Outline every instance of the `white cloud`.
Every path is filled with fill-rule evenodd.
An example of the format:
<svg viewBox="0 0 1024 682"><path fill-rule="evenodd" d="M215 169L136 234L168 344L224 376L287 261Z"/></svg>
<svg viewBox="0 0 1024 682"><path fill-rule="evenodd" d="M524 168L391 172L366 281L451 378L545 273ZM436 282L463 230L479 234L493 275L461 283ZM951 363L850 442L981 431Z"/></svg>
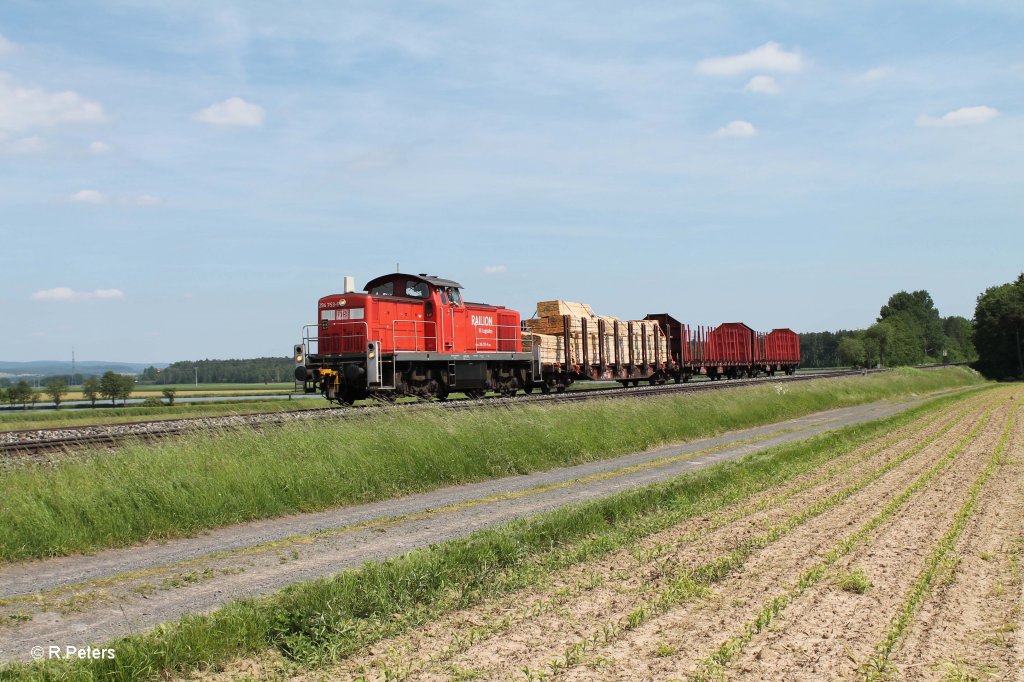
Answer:
<svg viewBox="0 0 1024 682"><path fill-rule="evenodd" d="M6 154L23 155L41 153L47 150L49 146L45 139L38 136L31 136L15 139L8 141L0 135L0 154Z"/></svg>
<svg viewBox="0 0 1024 682"><path fill-rule="evenodd" d="M951 111L939 117L935 117L928 115L917 116L916 122L917 126L932 127L947 127L982 124L990 121L999 115L999 111L991 107L985 106L975 106L971 107L965 107Z"/></svg>
<svg viewBox="0 0 1024 682"><path fill-rule="evenodd" d="M162 203L161 197L145 194L124 199L121 201L124 203L137 206L155 206Z"/></svg>
<svg viewBox="0 0 1024 682"><path fill-rule="evenodd" d="M0 34L0 55L6 54L14 51L14 44L3 36L4 35Z"/></svg>
<svg viewBox="0 0 1024 682"><path fill-rule="evenodd" d="M757 131L753 124L747 121L737 120L729 123L715 132L712 136L719 137L733 137L742 138L751 137L757 134Z"/></svg>
<svg viewBox="0 0 1024 682"><path fill-rule="evenodd" d="M109 153L113 148L108 144L101 141L93 141L89 146L89 151L93 154L99 155Z"/></svg>
<svg viewBox="0 0 1024 682"><path fill-rule="evenodd" d="M125 298L124 292L119 289L98 289L91 291L76 291L66 287L58 287L50 289L37 291L31 294L31 299L39 301L60 302L86 301L93 300L121 300Z"/></svg>
<svg viewBox="0 0 1024 682"><path fill-rule="evenodd" d="M854 80L858 82L868 82L882 79L891 75L895 71L889 67L874 67L876 68L871 68L855 77Z"/></svg>
<svg viewBox="0 0 1024 682"><path fill-rule="evenodd" d="M103 205L115 202L122 205L133 206L155 206L162 203L162 199L157 196L146 194L131 196L112 196L100 191L91 189L81 190L67 197L67 201L96 205Z"/></svg>
<svg viewBox="0 0 1024 682"><path fill-rule="evenodd" d="M199 121L213 125L224 126L260 126L264 122L265 112L263 108L255 104L250 103L239 97L233 97L221 102L216 103L197 112L194 118Z"/></svg>
<svg viewBox="0 0 1024 682"><path fill-rule="evenodd" d="M507 266L503 265L489 265L484 267L483 271L487 274L498 274L507 272Z"/></svg>
<svg viewBox="0 0 1024 682"><path fill-rule="evenodd" d="M727 76L752 71L794 72L799 71L803 68L803 59L797 52L785 52L778 43L769 42L757 48L745 53L731 56L707 58L700 61L697 66L697 70L705 75Z"/></svg>
<svg viewBox="0 0 1024 682"><path fill-rule="evenodd" d="M74 202L98 205L107 203L109 199L107 195L99 191L90 189L85 189L70 195L69 200Z"/></svg>
<svg viewBox="0 0 1024 682"><path fill-rule="evenodd" d="M773 77L762 75L752 77L745 87L745 91L772 95L778 94L781 90Z"/></svg>
<svg viewBox="0 0 1024 682"><path fill-rule="evenodd" d="M23 131L31 128L50 127L66 124L103 122L106 118L102 105L95 101L87 99L73 91L53 92L16 86L8 75L0 73L0 130Z"/></svg>

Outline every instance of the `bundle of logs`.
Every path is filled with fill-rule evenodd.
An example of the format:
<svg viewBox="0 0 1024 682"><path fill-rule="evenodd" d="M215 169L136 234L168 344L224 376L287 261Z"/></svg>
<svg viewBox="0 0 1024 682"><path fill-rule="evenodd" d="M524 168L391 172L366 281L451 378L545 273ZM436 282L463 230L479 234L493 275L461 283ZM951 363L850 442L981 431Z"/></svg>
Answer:
<svg viewBox="0 0 1024 682"><path fill-rule="evenodd" d="M564 316L568 316L570 343L568 364L582 364L584 356L584 344L587 344L587 358L590 364L598 364L602 345L606 363L614 364L617 344L620 363L628 364L630 356L630 340L629 329L632 324L632 340L634 364L639 364L643 361L645 348L647 363L653 363L656 355L663 361L668 357L667 340L656 321L646 320L621 321L614 317L595 315L590 306L583 303L556 300L538 302L536 316L525 321L526 330L523 334L523 350L528 352L539 346L541 362L545 364L557 363L566 365L564 335L565 324ZM586 333L584 334L584 320L586 320ZM603 320L603 332L600 324Z"/></svg>

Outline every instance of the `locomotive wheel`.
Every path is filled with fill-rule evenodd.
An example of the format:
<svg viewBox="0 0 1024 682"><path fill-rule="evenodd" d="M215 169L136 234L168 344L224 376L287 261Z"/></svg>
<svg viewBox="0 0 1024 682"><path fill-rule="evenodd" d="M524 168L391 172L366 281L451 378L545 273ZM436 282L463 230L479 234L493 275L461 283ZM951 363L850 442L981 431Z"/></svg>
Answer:
<svg viewBox="0 0 1024 682"><path fill-rule="evenodd" d="M541 390L543 394L547 395L551 393L551 386L546 383L542 383L544 384L541 384Z"/></svg>
<svg viewBox="0 0 1024 682"><path fill-rule="evenodd" d="M524 394L528 395L532 394L534 390L534 384L530 383L527 383L523 388Z"/></svg>

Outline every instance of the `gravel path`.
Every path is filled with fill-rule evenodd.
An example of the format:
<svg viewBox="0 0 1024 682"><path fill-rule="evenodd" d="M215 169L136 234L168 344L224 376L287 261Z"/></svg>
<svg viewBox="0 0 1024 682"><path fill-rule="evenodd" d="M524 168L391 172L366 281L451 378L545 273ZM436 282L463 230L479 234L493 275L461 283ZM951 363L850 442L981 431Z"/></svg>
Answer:
<svg viewBox="0 0 1024 682"><path fill-rule="evenodd" d="M0 598L7 598L0 613L29 613L31 620L0 626L0 660L28 658L32 645L101 643L119 635L140 631L188 613L207 612L234 598L267 594L295 582L328 575L373 560L396 556L418 547L468 535L474 531L569 504L599 498L827 431L892 415L921 401L885 402L819 413L777 424L728 433L721 436L567 468L449 488L398 499L223 528L199 537L102 552L97 554L15 564L0 568Z"/></svg>

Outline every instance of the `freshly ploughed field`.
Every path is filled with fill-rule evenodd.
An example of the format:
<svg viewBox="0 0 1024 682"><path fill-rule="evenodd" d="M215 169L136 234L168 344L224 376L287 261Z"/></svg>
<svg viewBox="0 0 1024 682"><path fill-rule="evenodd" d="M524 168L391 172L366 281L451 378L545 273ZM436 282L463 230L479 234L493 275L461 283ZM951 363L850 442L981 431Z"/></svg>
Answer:
<svg viewBox="0 0 1024 682"><path fill-rule="evenodd" d="M1007 387L977 393L919 413L890 429L879 430L784 480L720 506L678 501L665 497L666 504L612 532L595 531L569 547L552 550L524 571L495 569L464 608L438 612L396 609L392 619L413 621L365 647L351 642L314 664L275 649L190 678L353 679L776 679L1013 679L1024 666L1021 569L1024 539L1024 389Z"/></svg>

